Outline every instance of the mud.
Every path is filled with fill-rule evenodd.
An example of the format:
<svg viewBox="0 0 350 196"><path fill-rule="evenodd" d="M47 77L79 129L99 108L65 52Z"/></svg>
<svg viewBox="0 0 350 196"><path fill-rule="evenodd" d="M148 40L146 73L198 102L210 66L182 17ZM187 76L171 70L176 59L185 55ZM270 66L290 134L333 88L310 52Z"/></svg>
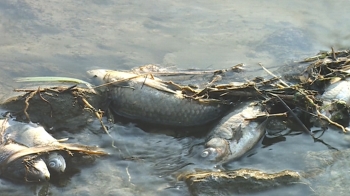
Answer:
<svg viewBox="0 0 350 196"><path fill-rule="evenodd" d="M86 89L72 86L74 87L57 87L47 88L29 89L17 90L20 91L24 91L23 95L10 98L3 102L0 107L10 113L17 118L18 121L39 123L47 129L52 131L61 130L79 131L82 128L88 124L100 115L102 116L102 110L101 110L103 98L101 95L97 94L90 89Z"/></svg>

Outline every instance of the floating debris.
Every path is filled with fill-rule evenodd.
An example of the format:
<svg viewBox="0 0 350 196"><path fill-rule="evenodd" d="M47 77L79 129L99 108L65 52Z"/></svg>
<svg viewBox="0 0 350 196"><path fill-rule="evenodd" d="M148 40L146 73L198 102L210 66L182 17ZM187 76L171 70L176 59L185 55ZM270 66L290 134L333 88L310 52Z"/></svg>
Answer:
<svg viewBox="0 0 350 196"><path fill-rule="evenodd" d="M298 172L287 170L275 173L266 173L262 171L249 169L239 169L239 170L216 172L208 172L206 171L188 174L182 177L182 178L186 183L192 195L217 195L219 192L225 195L240 194L246 194L259 192L277 188L283 186L290 186L296 183L302 183L302 179Z"/></svg>

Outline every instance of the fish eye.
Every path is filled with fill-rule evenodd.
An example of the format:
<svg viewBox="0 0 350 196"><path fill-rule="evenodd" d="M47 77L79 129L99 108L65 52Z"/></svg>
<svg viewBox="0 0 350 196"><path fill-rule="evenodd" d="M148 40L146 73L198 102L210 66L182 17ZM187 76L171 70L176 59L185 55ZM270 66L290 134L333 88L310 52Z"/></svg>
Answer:
<svg viewBox="0 0 350 196"><path fill-rule="evenodd" d="M202 154L201 152L201 157L205 158L206 157L211 153L207 150L203 150Z"/></svg>
<svg viewBox="0 0 350 196"><path fill-rule="evenodd" d="M59 161L57 160L51 160L49 163L49 167L52 168L59 167L60 165Z"/></svg>
<svg viewBox="0 0 350 196"><path fill-rule="evenodd" d="M201 157L209 159L210 161L214 161L219 157L220 153L217 149L210 147L205 149L204 149L201 154Z"/></svg>
<svg viewBox="0 0 350 196"><path fill-rule="evenodd" d="M64 172L66 168L66 163L63 157L57 153L55 152L54 152L49 155L47 163L48 167L58 172Z"/></svg>

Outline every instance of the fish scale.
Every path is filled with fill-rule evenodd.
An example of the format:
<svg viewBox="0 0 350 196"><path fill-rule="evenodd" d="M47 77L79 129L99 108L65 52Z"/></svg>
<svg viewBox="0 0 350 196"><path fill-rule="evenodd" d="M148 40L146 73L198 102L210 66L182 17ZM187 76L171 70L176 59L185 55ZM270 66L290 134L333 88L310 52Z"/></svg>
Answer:
<svg viewBox="0 0 350 196"><path fill-rule="evenodd" d="M225 105L221 104L213 104L199 103L198 101L185 98L179 98L169 93L160 91L148 86L142 86L142 84L134 84L132 89L130 88L118 87L114 87L110 89L113 101L112 102L112 107L115 112L120 115L129 118L157 124L180 126L192 126L205 124L218 118L226 111Z"/></svg>

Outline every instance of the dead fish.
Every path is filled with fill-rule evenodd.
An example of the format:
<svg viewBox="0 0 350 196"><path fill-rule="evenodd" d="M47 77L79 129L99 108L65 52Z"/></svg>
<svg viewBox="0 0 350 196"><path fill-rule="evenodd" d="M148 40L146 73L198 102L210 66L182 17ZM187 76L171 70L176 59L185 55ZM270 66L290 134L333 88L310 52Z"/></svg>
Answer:
<svg viewBox="0 0 350 196"><path fill-rule="evenodd" d="M48 133L46 131L43 127L33 123L23 123L9 120L7 127L4 133L4 138L7 140L13 141L19 144L29 147L39 147L41 146L56 145L60 143ZM56 152L53 152L48 155L48 157L44 159L48 167L53 170L59 172L64 172L66 168L66 164L65 160L62 155Z"/></svg>
<svg viewBox="0 0 350 196"><path fill-rule="evenodd" d="M83 145L79 144L69 143L62 143L57 140L47 133L43 127L32 123L23 123L7 119L2 119L4 120L0 120L1 140L1 145L5 147L9 144L15 144L23 148L6 154L1 163L2 167L6 168L8 167L12 167L12 165L25 157L29 157L33 156L42 158L46 157L46 164L49 168L59 172L63 172L66 168L66 164L64 158L59 153L67 153L71 156L74 156L75 153L82 154L91 155L95 155L99 156L108 154L101 149L97 147ZM6 153L0 151L0 157L2 153Z"/></svg>
<svg viewBox="0 0 350 196"><path fill-rule="evenodd" d="M7 144L0 144L0 175L5 178L16 181L33 182L37 182L48 181L50 178L50 174L46 165L44 161L39 157L35 155L29 155L23 156L15 160L9 164L6 163L8 158L13 154L20 151L29 148L20 144L12 143Z"/></svg>
<svg viewBox="0 0 350 196"><path fill-rule="evenodd" d="M336 100L345 101L347 105L350 105L350 82L348 78L347 80L343 80L335 82L336 83L331 84L326 88L324 93L322 94L321 99L325 101L329 101Z"/></svg>
<svg viewBox="0 0 350 196"><path fill-rule="evenodd" d="M350 79L348 78L345 80L341 80L341 78L333 77L330 83L325 89L324 93L320 97L323 103L320 112L327 117L333 121L343 126L348 127L349 123L349 112L348 108L350 105ZM315 118L311 118L311 122L316 126L322 126L320 127L328 126L328 122L324 121L317 117L313 117ZM349 130L346 128L342 131Z"/></svg>
<svg viewBox="0 0 350 196"><path fill-rule="evenodd" d="M119 115L129 118L155 124L178 126L193 126L205 124L219 118L231 107L218 101L199 102L200 101L184 97L180 89L177 88L169 82L165 82L155 77L147 75L140 75L124 72L109 70L97 69L99 70L91 70L87 72L94 79L97 84L110 84L108 87L112 101L111 105L113 110Z"/></svg>
<svg viewBox="0 0 350 196"><path fill-rule="evenodd" d="M232 112L225 116L209 134L205 146L206 148L202 151L201 156L206 159L212 162L219 163L225 163L232 160L240 157L255 146L255 145L261 138L265 132L264 126L265 122L261 123L253 121L246 119L254 119L256 116L266 114L261 110L261 106L246 102L247 103L242 103L233 110Z"/></svg>

